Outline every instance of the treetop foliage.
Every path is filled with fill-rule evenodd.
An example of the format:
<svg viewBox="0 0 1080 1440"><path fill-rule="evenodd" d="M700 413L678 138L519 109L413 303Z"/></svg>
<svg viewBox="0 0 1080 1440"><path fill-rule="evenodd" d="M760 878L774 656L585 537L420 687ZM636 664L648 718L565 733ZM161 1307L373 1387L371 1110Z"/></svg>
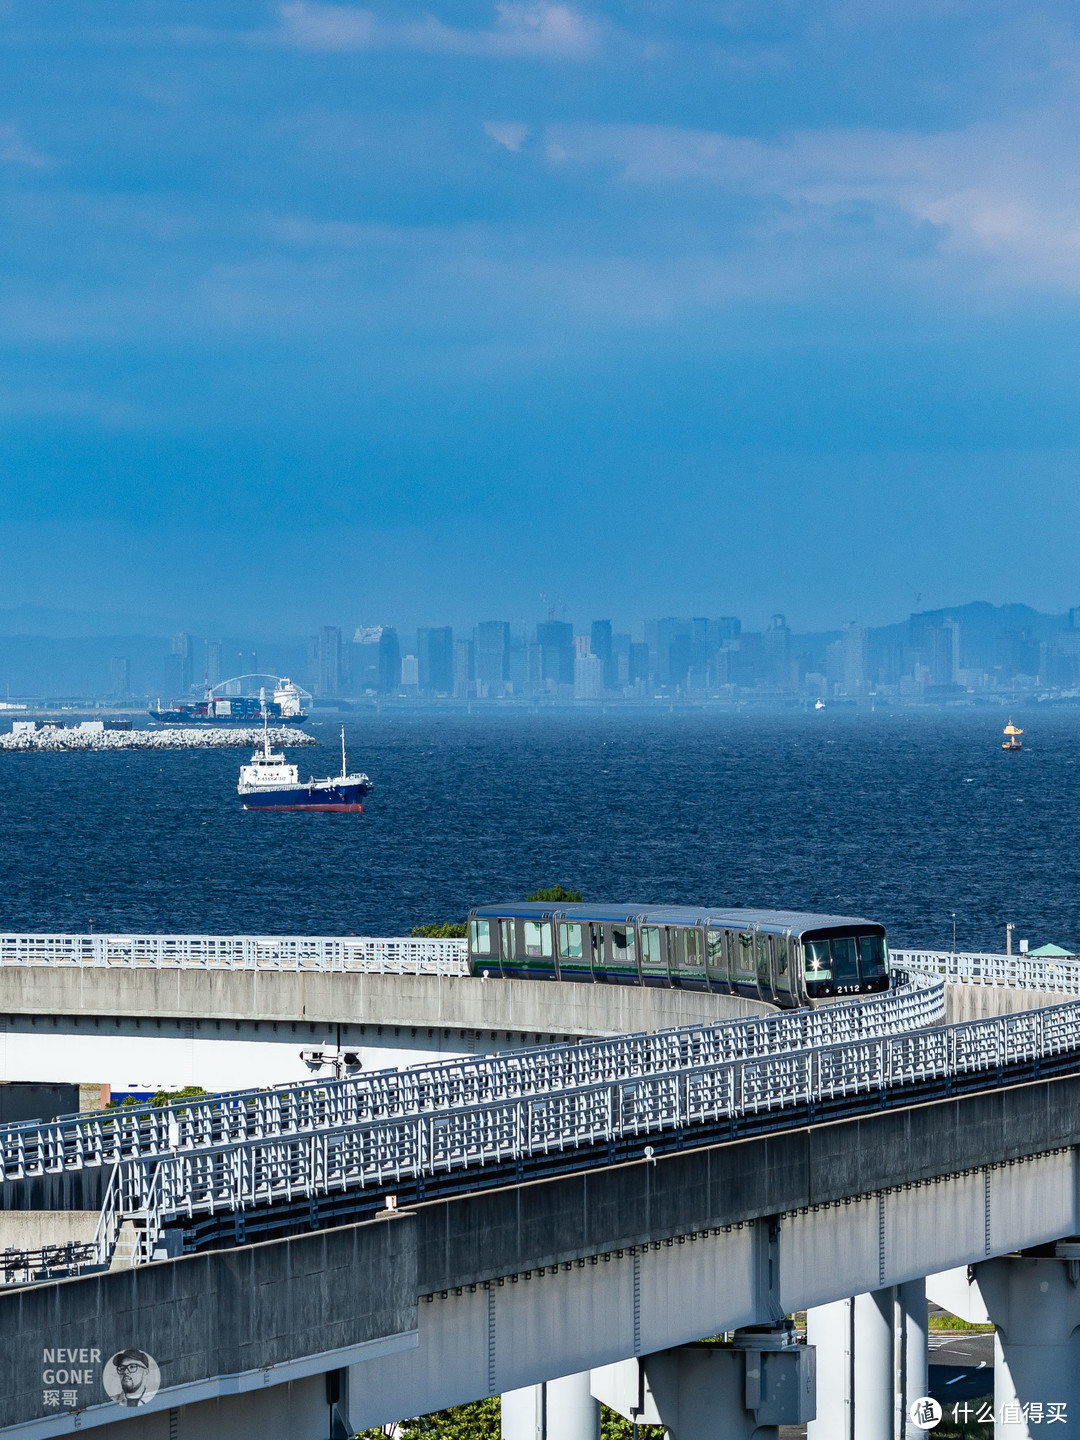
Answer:
<svg viewBox="0 0 1080 1440"><path fill-rule="evenodd" d="M583 898L580 890L564 888L561 883L550 887L540 888L526 897L528 901L535 901L549 903L581 903Z"/></svg>
<svg viewBox="0 0 1080 1440"><path fill-rule="evenodd" d="M467 935L467 922L444 922L437 924L429 924L413 927L410 933L411 937L440 939L463 938Z"/></svg>

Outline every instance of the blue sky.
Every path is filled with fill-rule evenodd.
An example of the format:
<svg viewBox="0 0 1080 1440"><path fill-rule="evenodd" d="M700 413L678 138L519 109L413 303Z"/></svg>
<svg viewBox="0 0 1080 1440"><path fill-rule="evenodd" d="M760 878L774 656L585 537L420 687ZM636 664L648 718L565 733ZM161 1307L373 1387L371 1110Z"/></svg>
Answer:
<svg viewBox="0 0 1080 1440"><path fill-rule="evenodd" d="M798 629L893 620L910 609L982 598L1059 609L1080 602L1076 541L1080 528L1080 43L1074 6L987 0L655 3L251 4L7 0L0 4L0 603L177 614L185 623L304 630L318 623L466 623L485 616L539 618L543 592L576 617L738 613L752 624L781 609Z"/></svg>

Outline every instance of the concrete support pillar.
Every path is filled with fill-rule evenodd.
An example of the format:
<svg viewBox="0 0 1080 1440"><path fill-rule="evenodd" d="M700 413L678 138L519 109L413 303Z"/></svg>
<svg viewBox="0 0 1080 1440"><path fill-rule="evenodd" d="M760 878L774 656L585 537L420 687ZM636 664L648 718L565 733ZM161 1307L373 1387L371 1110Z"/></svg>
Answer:
<svg viewBox="0 0 1080 1440"><path fill-rule="evenodd" d="M928 1310L925 1279L905 1283L897 1287L898 1315L900 1330L899 1398L900 1434L904 1440L925 1440L926 1430L915 1426L908 1412L913 1401L928 1394Z"/></svg>
<svg viewBox="0 0 1080 1440"><path fill-rule="evenodd" d="M807 1342L817 1350L817 1418L807 1424L807 1440L893 1440L895 1403L894 1315L895 1293L892 1287L807 1310Z"/></svg>
<svg viewBox="0 0 1080 1440"><path fill-rule="evenodd" d="M890 1287L855 1297L854 1408L854 1440L894 1440L895 1380L894 1330L895 1290Z"/></svg>
<svg viewBox="0 0 1080 1440"><path fill-rule="evenodd" d="M854 1300L847 1299L807 1309L807 1344L816 1348L817 1393L816 1418L807 1424L807 1440L853 1440L852 1407Z"/></svg>
<svg viewBox="0 0 1080 1440"><path fill-rule="evenodd" d="M1080 1243L1061 1242L1054 1257L1007 1257L977 1264L973 1270L990 1318L996 1324L994 1384L995 1440L1026 1440L1046 1434L1051 1404L1061 1408L1065 1421L1061 1434L1080 1423Z"/></svg>
<svg viewBox="0 0 1080 1440"><path fill-rule="evenodd" d="M501 1397L501 1440L544 1440L545 1423L544 1412L544 1385L536 1385L503 1393Z"/></svg>
<svg viewBox="0 0 1080 1440"><path fill-rule="evenodd" d="M501 1398L501 1440L600 1440L600 1405L591 1394L591 1374L587 1371L506 1393Z"/></svg>
<svg viewBox="0 0 1080 1440"><path fill-rule="evenodd" d="M591 1394L591 1372L588 1371L546 1382L546 1408L547 1432L543 1440L600 1440L600 1404Z"/></svg>

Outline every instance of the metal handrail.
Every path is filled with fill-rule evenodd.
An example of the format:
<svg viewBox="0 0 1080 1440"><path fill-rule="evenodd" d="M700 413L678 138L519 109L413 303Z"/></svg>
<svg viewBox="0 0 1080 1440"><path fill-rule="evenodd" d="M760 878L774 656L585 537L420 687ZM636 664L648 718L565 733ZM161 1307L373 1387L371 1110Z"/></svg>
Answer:
<svg viewBox="0 0 1080 1440"><path fill-rule="evenodd" d="M1069 956L1052 960L1025 954L1009 955L986 952L952 952L905 949L891 951L894 962L906 969L941 975L947 983L998 986L1068 994L1080 994L1080 959Z"/></svg>
<svg viewBox="0 0 1080 1440"><path fill-rule="evenodd" d="M908 1032L940 1021L944 1016L943 981L933 976L900 974L890 992L809 1009L570 1044L565 1043L368 1073L340 1080L314 1080L276 1088L185 1099L160 1107L147 1104L42 1122L22 1122L0 1127L0 1180L10 1180L246 1141L333 1129L388 1117L402 1117L471 1107L518 1096L554 1093L719 1063Z"/></svg>
<svg viewBox="0 0 1080 1440"><path fill-rule="evenodd" d="M997 1075L1010 1065L1071 1053L1080 1067L1080 1005L1080 1001L981 1020L777 1054L721 1060L543 1094L520 1095L466 1107L362 1122L309 1132L258 1138L163 1157L134 1159L122 1164L121 1205L127 1213L144 1212L148 1230L142 1255L152 1255L163 1228L173 1221L355 1190L382 1189L411 1180L510 1162L546 1163L552 1155L729 1119L845 1100L879 1105L882 1091L969 1075ZM145 1201L153 1193L152 1215Z"/></svg>
<svg viewBox="0 0 1080 1440"><path fill-rule="evenodd" d="M0 934L0 966L67 966L112 969L164 969L363 973L462 976L469 974L467 942L461 939L430 939L418 937L355 937L60 934Z"/></svg>

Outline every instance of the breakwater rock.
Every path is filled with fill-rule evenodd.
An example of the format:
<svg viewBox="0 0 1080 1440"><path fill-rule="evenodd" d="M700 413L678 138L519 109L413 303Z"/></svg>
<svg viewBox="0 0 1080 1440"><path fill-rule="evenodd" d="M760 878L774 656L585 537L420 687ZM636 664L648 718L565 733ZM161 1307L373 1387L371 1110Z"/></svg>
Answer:
<svg viewBox="0 0 1080 1440"><path fill-rule="evenodd" d="M76 751L163 750L195 748L254 748L262 744L264 730L258 727L230 729L183 727L154 730L113 730L103 728L100 722L89 722L76 727L44 725L39 728L23 723L11 733L0 735L0 751L42 751L63 752ZM279 747L311 746L318 743L314 737L292 727L271 727L268 732L271 745Z"/></svg>

